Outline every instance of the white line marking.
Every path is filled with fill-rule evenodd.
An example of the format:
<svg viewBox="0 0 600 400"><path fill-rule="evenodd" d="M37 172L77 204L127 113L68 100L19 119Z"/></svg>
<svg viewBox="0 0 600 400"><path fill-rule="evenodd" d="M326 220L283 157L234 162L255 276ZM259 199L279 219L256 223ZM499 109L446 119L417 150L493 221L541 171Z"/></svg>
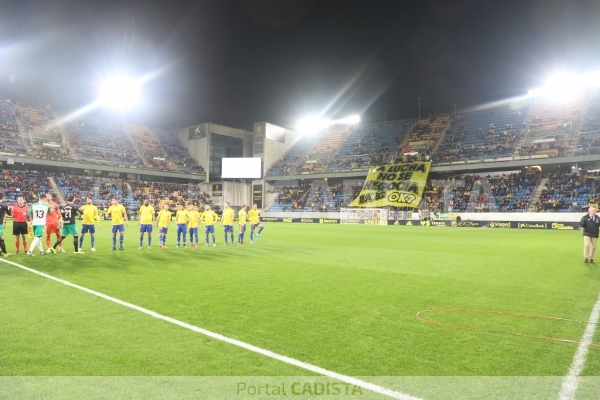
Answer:
<svg viewBox="0 0 600 400"><path fill-rule="evenodd" d="M593 308L583 335L574 357L571 365L567 374L563 379L561 389L559 396L559 400L568 400L575 399L575 395L579 384L579 377L585 366L589 347L592 342L600 316L600 294Z"/></svg>
<svg viewBox="0 0 600 400"><path fill-rule="evenodd" d="M403 393L391 390L381 386L352 377L341 374L283 355L210 331L178 320L104 294L70 282L44 273L17 263L0 258L0 261L14 266L54 281L88 293L93 295L165 321L207 336L217 340L225 342L265 356L315 373L369 390L392 398L404 400L420 400L419 398Z"/></svg>

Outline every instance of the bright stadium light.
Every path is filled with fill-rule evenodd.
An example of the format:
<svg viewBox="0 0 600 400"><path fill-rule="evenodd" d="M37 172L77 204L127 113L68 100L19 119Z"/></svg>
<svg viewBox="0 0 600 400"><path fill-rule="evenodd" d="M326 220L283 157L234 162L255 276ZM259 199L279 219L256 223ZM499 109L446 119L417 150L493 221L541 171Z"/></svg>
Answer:
<svg viewBox="0 0 600 400"><path fill-rule="evenodd" d="M600 71L594 71L583 75L582 79L586 86L596 88L596 87L600 87Z"/></svg>
<svg viewBox="0 0 600 400"><path fill-rule="evenodd" d="M358 115L353 115L333 122L338 123L351 125L360 123L360 116Z"/></svg>
<svg viewBox="0 0 600 400"><path fill-rule="evenodd" d="M302 120L297 124L296 128L299 133L307 135L311 135L316 133L323 129L324 129L330 125L330 121L322 118L316 117L307 117Z"/></svg>
<svg viewBox="0 0 600 400"><path fill-rule="evenodd" d="M141 96L140 85L137 79L123 75L118 75L107 78L100 86L99 90L100 100L103 105L113 108L120 109L126 109L135 106L138 102Z"/></svg>
<svg viewBox="0 0 600 400"><path fill-rule="evenodd" d="M582 88L582 78L571 73L557 73L550 78L542 89L544 94L552 98L563 99L571 98L577 94Z"/></svg>
<svg viewBox="0 0 600 400"><path fill-rule="evenodd" d="M341 124L352 125L360 123L360 116L356 115L348 117L336 120L329 120L318 117L308 117L302 120L297 124L296 128L299 133L311 135L316 133L326 128L331 125Z"/></svg>
<svg viewBox="0 0 600 400"><path fill-rule="evenodd" d="M545 85L541 87L529 90L528 95L536 97L541 96L556 100L566 101L571 99L586 88L591 88L600 87L600 71L594 71L584 74L578 75L567 72L563 72L553 75L547 80Z"/></svg>

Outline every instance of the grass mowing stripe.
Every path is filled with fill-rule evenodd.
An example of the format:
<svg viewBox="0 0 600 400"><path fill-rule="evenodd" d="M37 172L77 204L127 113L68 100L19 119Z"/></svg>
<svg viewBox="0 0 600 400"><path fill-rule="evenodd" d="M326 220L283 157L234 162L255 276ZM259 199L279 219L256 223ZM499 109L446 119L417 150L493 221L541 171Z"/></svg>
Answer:
<svg viewBox="0 0 600 400"><path fill-rule="evenodd" d="M561 391L559 395L559 399L564 400L574 399L579 383L579 377L584 369L590 345L592 342L596 329L597 324L600 317L600 294L593 308L583 335L574 357L573 361L566 376L564 378L562 384Z"/></svg>
<svg viewBox="0 0 600 400"><path fill-rule="evenodd" d="M87 288L36 270L17 263L2 259L0 261L62 284L82 291L151 316L207 336L216 340L222 341L288 364L293 365L318 374L347 383L381 394L397 399L406 400L418 400L420 399L407 394L391 390L381 386L352 377L341 374L289 357L213 332L184 322L155 312Z"/></svg>

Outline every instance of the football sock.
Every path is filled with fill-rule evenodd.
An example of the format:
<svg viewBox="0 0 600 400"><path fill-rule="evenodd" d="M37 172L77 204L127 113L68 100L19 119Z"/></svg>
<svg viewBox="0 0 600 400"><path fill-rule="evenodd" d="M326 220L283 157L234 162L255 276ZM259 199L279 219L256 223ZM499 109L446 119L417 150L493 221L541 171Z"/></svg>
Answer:
<svg viewBox="0 0 600 400"><path fill-rule="evenodd" d="M143 235L140 235L139 243L140 247L143 245Z"/></svg>
<svg viewBox="0 0 600 400"><path fill-rule="evenodd" d="M26 252L26 250L28 245L28 241L26 240L24 240L23 243L23 247Z"/></svg>
<svg viewBox="0 0 600 400"><path fill-rule="evenodd" d="M120 240L119 244L120 242L120 247L123 247L124 235L120 235Z"/></svg>
<svg viewBox="0 0 600 400"><path fill-rule="evenodd" d="M79 250L79 246L78 245L79 241L78 240L78 236L76 235L74 235L73 239L73 243L75 251L76 252L80 251Z"/></svg>
<svg viewBox="0 0 600 400"><path fill-rule="evenodd" d="M115 234L112 238L112 247L115 248L116 246L116 236Z"/></svg>
<svg viewBox="0 0 600 400"><path fill-rule="evenodd" d="M52 234L48 233L46 235L46 244L48 248L50 247L51 243L51 235Z"/></svg>
<svg viewBox="0 0 600 400"><path fill-rule="evenodd" d="M91 247L94 248L95 239L94 236L91 236Z"/></svg>
<svg viewBox="0 0 600 400"><path fill-rule="evenodd" d="M229 243L228 242L228 237L226 233L224 236L225 244Z"/></svg>
<svg viewBox="0 0 600 400"><path fill-rule="evenodd" d="M20 250L20 243L19 239L16 239L15 242L16 251L19 252Z"/></svg>
<svg viewBox="0 0 600 400"><path fill-rule="evenodd" d="M213 244L217 243L216 242L215 236L213 233L212 238Z"/></svg>
<svg viewBox="0 0 600 400"><path fill-rule="evenodd" d="M206 235L206 244L209 244L209 237L210 236Z"/></svg>
<svg viewBox="0 0 600 400"><path fill-rule="evenodd" d="M232 234L230 235L231 239L231 242L233 245L234 241L234 234Z"/></svg>
<svg viewBox="0 0 600 400"><path fill-rule="evenodd" d="M56 249L56 248L66 237L64 236L62 236L54 243L53 248Z"/></svg>
<svg viewBox="0 0 600 400"><path fill-rule="evenodd" d="M38 237L34 237L34 238L31 243L31 247L29 248L29 252L32 252L35 247L37 246L37 241L38 243L39 239Z"/></svg>
<svg viewBox="0 0 600 400"><path fill-rule="evenodd" d="M151 246L152 238L149 234L148 237L148 246Z"/></svg>
<svg viewBox="0 0 600 400"><path fill-rule="evenodd" d="M83 245L84 237L83 233L82 235L79 239L79 247L82 247ZM92 246L93 248L93 245Z"/></svg>
<svg viewBox="0 0 600 400"><path fill-rule="evenodd" d="M259 234L263 231L264 227L260 227L258 232L257 235L261 235Z"/></svg>
<svg viewBox="0 0 600 400"><path fill-rule="evenodd" d="M0 249L4 254L8 254L6 248L5 242L4 239L0 239Z"/></svg>

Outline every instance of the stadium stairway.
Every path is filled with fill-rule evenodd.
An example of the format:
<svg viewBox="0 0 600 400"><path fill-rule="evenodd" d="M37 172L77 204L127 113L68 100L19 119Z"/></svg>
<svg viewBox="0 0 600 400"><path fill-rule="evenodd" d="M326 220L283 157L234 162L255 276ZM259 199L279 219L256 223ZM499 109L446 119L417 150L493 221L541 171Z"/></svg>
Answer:
<svg viewBox="0 0 600 400"><path fill-rule="evenodd" d="M52 176L49 176L48 179L50 183L54 193L55 193L61 204L66 204L66 203L65 199L56 182Z"/></svg>
<svg viewBox="0 0 600 400"><path fill-rule="evenodd" d="M432 156L436 152L438 148L441 144L442 143L446 133L452 125L452 121L450 119L443 129L438 140L437 141L434 145L430 153Z"/></svg>
<svg viewBox="0 0 600 400"><path fill-rule="evenodd" d="M418 120L415 120L405 131L403 139L397 147L396 152L401 155L401 149L407 147L410 139L410 137L415 129L416 129Z"/></svg>
<svg viewBox="0 0 600 400"><path fill-rule="evenodd" d="M65 125L62 120L61 117L57 112L53 110L53 113L55 121L57 125L60 129L61 134L61 138L64 144L66 149L68 149L69 150L72 157L77 158L77 154L75 150L71 145L69 136L67 133Z"/></svg>
<svg viewBox="0 0 600 400"><path fill-rule="evenodd" d="M540 198L541 194L545 187L549 179L548 177L543 177L545 178L542 178L533 195L527 207L526 212L534 212L535 210L535 205L538 201Z"/></svg>
<svg viewBox="0 0 600 400"><path fill-rule="evenodd" d="M31 155L33 154L33 150L31 144L31 136L28 132L26 128L20 115L18 113L15 119L17 126L19 130L19 135L23 141L26 152ZM14 104L13 106L13 110L15 110L16 106ZM27 139L29 138L30 140Z"/></svg>
<svg viewBox="0 0 600 400"><path fill-rule="evenodd" d="M568 156L574 156L577 150L579 139L579 134L583 129L586 120L587 112L581 112L578 117L574 122L571 131L571 135L569 139L569 145L565 155ZM589 109L592 98L589 94L586 94L581 104L581 110L587 110Z"/></svg>
<svg viewBox="0 0 600 400"><path fill-rule="evenodd" d="M137 141L133 140L131 132L137 130L142 127L136 125L128 124L124 124L124 132L128 139L132 144L132 145L140 159L144 161L145 164L146 159L145 155L139 147Z"/></svg>

